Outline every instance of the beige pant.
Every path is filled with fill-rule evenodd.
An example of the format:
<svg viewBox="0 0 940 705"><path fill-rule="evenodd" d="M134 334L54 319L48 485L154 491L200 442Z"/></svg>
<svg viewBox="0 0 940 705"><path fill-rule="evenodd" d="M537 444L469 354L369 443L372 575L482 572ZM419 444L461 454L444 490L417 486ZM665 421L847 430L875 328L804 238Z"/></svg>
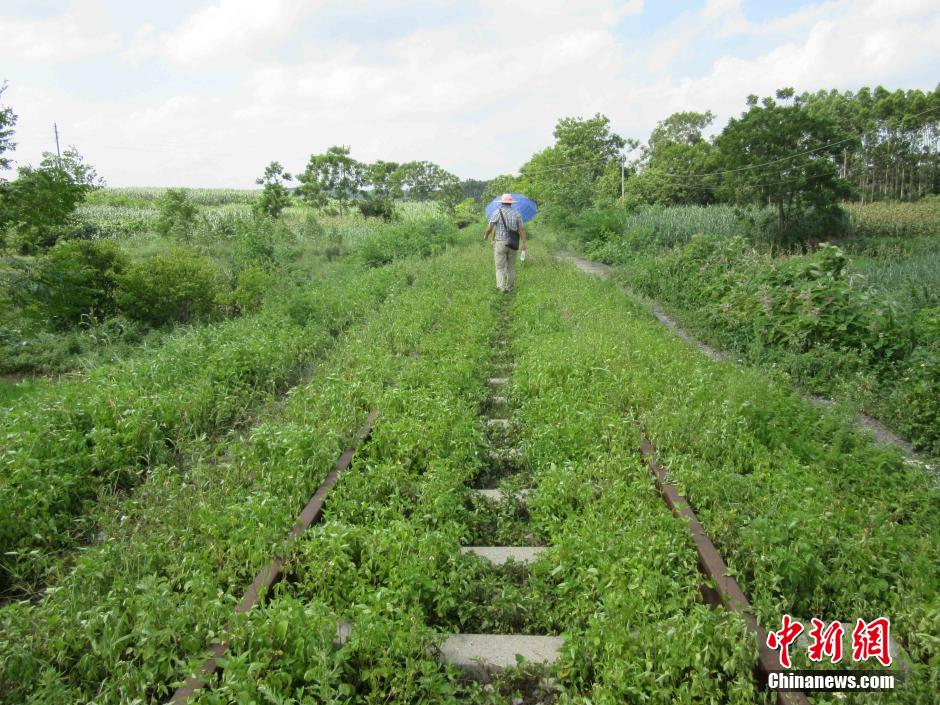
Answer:
<svg viewBox="0 0 940 705"><path fill-rule="evenodd" d="M502 291L509 291L514 287L515 273L515 263L516 251L508 247L505 241L493 241L494 255L497 287Z"/></svg>

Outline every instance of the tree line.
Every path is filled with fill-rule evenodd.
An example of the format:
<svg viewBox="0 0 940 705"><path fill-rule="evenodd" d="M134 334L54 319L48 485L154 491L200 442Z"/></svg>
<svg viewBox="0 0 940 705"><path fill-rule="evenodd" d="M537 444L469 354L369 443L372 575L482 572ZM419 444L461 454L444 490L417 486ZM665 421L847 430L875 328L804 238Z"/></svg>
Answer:
<svg viewBox="0 0 940 705"><path fill-rule="evenodd" d="M344 212L355 202L363 214L391 220L395 215L394 200L401 199L439 202L447 211L454 213L468 191L473 198L482 193L484 182L470 180L466 182L436 164L425 160L400 163L381 160L368 164L354 159L348 146L332 146L323 153L311 155L303 171L293 176L278 161L272 161L255 182L263 188L255 207L261 214L277 218L295 198L319 210ZM73 146L60 154L44 152L39 166L25 165L18 167L15 180L3 179L2 172L12 168L12 160L7 156L16 146L14 135L17 117L10 106L0 106L0 249L10 246L26 255L51 247L60 240L77 236L75 230L82 226L74 220L74 212L90 191L103 186L104 182ZM174 212L186 210L185 192L171 190L167 197ZM6 87L4 82L0 87L0 99Z"/></svg>
<svg viewBox="0 0 940 705"><path fill-rule="evenodd" d="M520 169L518 175L504 175L491 180L485 195L491 197L502 191L523 191L543 204L570 210L614 204L706 205L713 203L754 204L773 208L781 231L799 224L810 213L816 218L839 217L839 203L847 200L914 199L940 192L940 86L931 92L913 90L892 92L882 88L797 94L792 88L783 88L770 97L747 96L745 111L714 135L707 135L716 117L712 112L678 112L659 122L644 145L614 133L606 116L559 119L554 132L555 143L533 155ZM626 152L638 155L627 160Z"/></svg>
<svg viewBox="0 0 940 705"><path fill-rule="evenodd" d="M288 183L294 180L298 183L293 194L312 207L322 210L335 204L341 214L355 201L365 215L380 216L388 220L393 216L393 200L402 199L439 202L451 212L463 198L464 189L458 177L430 161L413 161L401 163L381 160L369 164L353 159L349 146L333 146L321 154L312 154L304 170L295 176L285 171L279 162L271 162L257 181L263 188L259 203L260 209L275 218L290 203L291 193Z"/></svg>

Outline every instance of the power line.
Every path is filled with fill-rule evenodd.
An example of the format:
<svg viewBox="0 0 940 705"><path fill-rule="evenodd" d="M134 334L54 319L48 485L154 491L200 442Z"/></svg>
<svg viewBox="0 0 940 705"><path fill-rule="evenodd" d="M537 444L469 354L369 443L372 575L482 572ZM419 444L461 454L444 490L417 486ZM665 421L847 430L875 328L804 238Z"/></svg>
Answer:
<svg viewBox="0 0 940 705"><path fill-rule="evenodd" d="M613 158L603 157L597 157L591 159L580 161L562 163L562 164L552 166L533 171L527 171L523 174L520 168L520 175L525 176L534 175L551 171L562 170L581 165L599 162L613 161Z"/></svg>

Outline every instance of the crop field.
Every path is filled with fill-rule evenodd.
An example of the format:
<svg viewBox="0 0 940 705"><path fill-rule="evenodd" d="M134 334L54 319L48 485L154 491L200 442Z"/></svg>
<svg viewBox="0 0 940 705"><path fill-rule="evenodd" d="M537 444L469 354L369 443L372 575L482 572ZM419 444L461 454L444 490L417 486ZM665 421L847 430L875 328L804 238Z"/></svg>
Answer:
<svg viewBox="0 0 940 705"><path fill-rule="evenodd" d="M4 441L0 470L3 603L0 609L0 700L13 703L165 703L216 653L215 669L193 689L189 702L558 702L775 702L758 678L758 643L741 613L713 606L689 527L662 501L640 448L649 439L675 486L691 505L763 627L776 630L782 614L844 620L890 614L905 686L891 693L851 696L851 702L929 703L938 686L940 488L931 470L863 437L840 410L820 411L798 397L785 379L708 359L664 329L628 294L555 261L550 231L539 229L513 295L501 295L492 287L492 257L472 233L448 229L433 207L417 205L391 225L347 214L325 218L288 210L278 264L282 283L253 314L170 329L59 380L9 380L0 412ZM553 654L545 663L514 660L478 681L454 654L455 645L487 638L527 638ZM194 231L193 245L217 262L238 264L244 235L209 225ZM297 516L346 447L356 449L308 531L292 532ZM144 260L163 248L146 229L114 235ZM243 593L276 557L277 570L245 610ZM842 703L833 695L813 694L811 703ZM371 434L356 436L371 411ZM111 205L118 222L129 206Z"/></svg>

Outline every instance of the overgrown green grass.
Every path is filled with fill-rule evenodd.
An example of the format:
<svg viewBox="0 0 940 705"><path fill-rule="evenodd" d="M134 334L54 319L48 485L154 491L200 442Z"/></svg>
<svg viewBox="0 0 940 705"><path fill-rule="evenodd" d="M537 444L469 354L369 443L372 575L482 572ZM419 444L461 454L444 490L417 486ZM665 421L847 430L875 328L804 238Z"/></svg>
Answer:
<svg viewBox="0 0 940 705"><path fill-rule="evenodd" d="M2 589L21 591L40 580L57 554L88 538L91 528L88 511L99 495L136 486L151 468L170 461L186 441L225 429L242 419L252 408L294 379L299 369L324 352L345 327L363 315L401 281L402 273L377 271L367 276L361 269L348 265L332 268L331 276L320 277L329 287L296 286L278 302L256 316L188 330L148 353L92 370L82 379L60 382L22 400L0 414L5 446L0 462L0 545L3 557Z"/></svg>
<svg viewBox="0 0 940 705"><path fill-rule="evenodd" d="M0 378L0 409L10 406L15 401L20 398L28 395L33 392L35 388L35 384L28 379L20 379L19 378Z"/></svg>
<svg viewBox="0 0 940 705"><path fill-rule="evenodd" d="M618 266L617 279L630 288L657 301L698 336L752 362L786 370L796 383L813 393L836 396L879 418L921 449L940 455L940 287L940 237L856 237L837 241L848 255L830 246L818 245L810 253L779 254L756 232L762 217L739 217L728 207L649 209L635 214L612 211L587 212L573 232L586 255ZM918 214L916 222L927 227L933 205L910 205ZM897 207L875 204L872 210L893 212Z"/></svg>
<svg viewBox="0 0 940 705"><path fill-rule="evenodd" d="M341 333L306 381L222 441L190 435L151 467L132 493L104 497L87 514L98 540L75 558L57 563L43 599L6 604L0 611L0 699L12 702L161 702L202 662L204 645L224 637L231 650L197 703L250 701L489 703L536 696L566 703L770 702L751 676L757 650L738 619L702 604L695 552L686 528L659 499L637 450L641 431L653 439L673 479L693 504L766 627L777 626L783 612L847 621L884 614L913 665L907 689L856 702L929 704L940 683L938 580L940 493L927 471L867 442L840 415L817 411L765 374L709 360L672 336L616 287L554 263L535 248L519 274L517 292L507 299L494 290L490 256L470 247L425 260L404 259L380 269L387 295ZM525 670L497 681L494 691L468 684L434 657L444 633L506 630L564 634L567 642L552 683L518 685ZM470 484L490 470L481 416L487 412L487 376L508 371L507 359L517 362L508 390L512 424L507 440L522 449L518 478L503 480L503 487L533 486L524 521L516 508L485 509L470 497ZM328 499L324 521L290 546L279 542L368 410L381 409L374 433ZM550 544L544 558L529 569L494 570L459 552L460 544L531 534ZM288 577L259 608L233 618L234 605L256 571L274 555L288 556ZM331 643L340 617L353 621L352 638L339 650ZM507 358L497 361L495 340L503 333L512 341Z"/></svg>
<svg viewBox="0 0 940 705"><path fill-rule="evenodd" d="M922 465L905 463L897 452L872 445L839 416L820 412L762 372L710 360L668 332L616 288L567 267L533 272L535 294L521 289L519 318L535 338L557 337L557 343L538 358L554 362L559 377L571 375L585 357L594 362L570 386L598 386L592 404L620 412L623 424L638 423L653 440L668 471L695 508L765 626L778 626L783 613L852 621L859 616L887 615L892 619L892 634L907 650L915 665L909 690L877 697L877 702L928 703L940 683L940 656L934 636L940 629L938 537L940 533L940 495L935 474ZM588 402L563 407L559 401L559 417L573 426ZM565 447L574 445L568 436L556 432L536 445L543 449L554 441ZM618 422L611 419L609 431L598 425L592 434L617 438ZM549 380L529 377L527 384L534 389L550 388ZM818 702L837 702L820 696Z"/></svg>
<svg viewBox="0 0 940 705"><path fill-rule="evenodd" d="M743 624L701 604L694 550L682 522L673 519L653 489L635 451L636 432L601 392L607 380L595 373L594 338L573 344L562 307L556 305L554 269L536 255L519 275L519 296L528 298L525 307L516 311L492 289L489 257L477 256L476 281L456 280L451 295L463 300L463 318L448 319L380 403L382 413L372 438L335 489L325 510L325 523L307 532L289 559L290 584L282 584L264 608L238 619L224 673L197 701L216 704L243 697L404 703L499 702L534 695L510 676L499 679L491 692L463 682L457 672L438 663L434 653L444 634L460 631L511 631L565 634L567 644L555 686L542 696L566 702L618 702L641 693L652 702L672 703L685 698L714 698L733 703L761 702L751 675L753 652L742 635ZM491 367L499 331L515 338L509 357L519 362L509 394L519 408L509 440L524 449L525 475L534 486L528 530L549 542L547 556L530 568L496 570L458 552L461 543L497 541L513 520L501 509L483 509L470 498L469 486L487 467L481 419L487 392L485 377L506 367ZM338 651L332 645L337 618L353 622L352 638ZM694 654L676 634L695 633L703 649ZM508 322L496 317L499 303L507 307Z"/></svg>
<svg viewBox="0 0 940 705"><path fill-rule="evenodd" d="M863 275L868 283L898 305L904 312L915 316L921 309L940 307L940 234L935 237L863 239L844 243L845 248L851 255L850 266L853 271Z"/></svg>
<svg viewBox="0 0 940 705"><path fill-rule="evenodd" d="M381 275L386 284L382 301L345 332L304 381L282 401L266 405L250 426L218 443L192 437L180 445L190 461L178 464L172 456L152 468L132 495L112 497L97 506L91 518L100 532L98 543L82 552L73 567L66 561L42 601L7 604L0 612L0 700L42 703L165 701L184 675L199 664L204 646L226 631L234 605L253 576L275 554L303 506L370 409L380 402L389 384L401 379L418 358L446 345L451 331L465 323L468 307L476 308L474 283L481 280L475 255L437 259L432 267L403 261ZM342 310L352 303L339 292L364 288L336 278L327 293Z"/></svg>

